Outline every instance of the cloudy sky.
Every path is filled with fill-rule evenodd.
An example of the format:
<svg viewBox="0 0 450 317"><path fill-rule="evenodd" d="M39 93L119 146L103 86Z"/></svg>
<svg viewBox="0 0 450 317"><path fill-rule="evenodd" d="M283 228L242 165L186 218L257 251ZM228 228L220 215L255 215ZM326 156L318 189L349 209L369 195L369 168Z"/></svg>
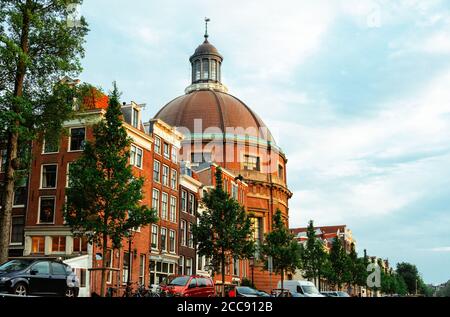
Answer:
<svg viewBox="0 0 450 317"><path fill-rule="evenodd" d="M244 101L264 119L288 157L288 183L294 195L290 203L290 226L305 226L310 218L318 225L347 224L353 232L360 254L365 247L369 254L387 258L394 264L399 261L408 261L416 264L427 282L438 283L450 279L450 7L447 0L419 0L271 1L253 0L163 1L85 0L81 12L88 20L91 30L87 40L82 80L109 89L113 80L117 81L124 100L146 103L145 115L148 120L166 103L183 92L190 80L189 57L202 40L205 16L212 18L209 29L210 40L224 56L223 81L232 93Z"/></svg>

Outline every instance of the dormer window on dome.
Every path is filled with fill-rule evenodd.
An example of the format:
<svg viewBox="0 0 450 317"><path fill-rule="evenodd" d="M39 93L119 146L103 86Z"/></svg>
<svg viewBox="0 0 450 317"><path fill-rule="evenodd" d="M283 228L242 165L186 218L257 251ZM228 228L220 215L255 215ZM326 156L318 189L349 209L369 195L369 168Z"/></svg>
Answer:
<svg viewBox="0 0 450 317"><path fill-rule="evenodd" d="M192 84L186 89L186 93L196 90L206 89L210 89L227 92L227 88L221 84L221 66L223 58L216 48L208 40L207 24L210 20L205 18L205 29L204 42L198 46L194 53L190 58L192 70L191 76Z"/></svg>

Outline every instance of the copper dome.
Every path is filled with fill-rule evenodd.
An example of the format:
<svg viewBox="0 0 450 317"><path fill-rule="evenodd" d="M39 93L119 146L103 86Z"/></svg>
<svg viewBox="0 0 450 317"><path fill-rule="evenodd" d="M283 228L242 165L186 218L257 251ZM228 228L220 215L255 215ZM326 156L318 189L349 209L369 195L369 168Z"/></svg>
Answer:
<svg viewBox="0 0 450 317"><path fill-rule="evenodd" d="M220 56L221 56L218 51L216 47L210 43L209 42L206 38L205 40L202 44L197 47L193 55L194 56L200 55L209 54Z"/></svg>
<svg viewBox="0 0 450 317"><path fill-rule="evenodd" d="M194 119L201 119L203 132L206 128L213 127L217 127L224 133L228 127L235 128L237 127L245 129L245 135L258 138L267 141L273 141L273 137L261 119L245 104L237 98L224 92L209 90L197 90L176 98L164 106L155 116L172 126L187 128L192 133L197 132L194 129Z"/></svg>

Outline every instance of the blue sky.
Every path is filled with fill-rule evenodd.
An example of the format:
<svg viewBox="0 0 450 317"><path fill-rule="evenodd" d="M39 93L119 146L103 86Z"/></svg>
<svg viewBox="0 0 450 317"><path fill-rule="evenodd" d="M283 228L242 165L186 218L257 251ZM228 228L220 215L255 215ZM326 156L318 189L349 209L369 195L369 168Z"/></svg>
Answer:
<svg viewBox="0 0 450 317"><path fill-rule="evenodd" d="M108 90L113 80L117 81L124 100L146 103L145 118L149 119L166 103L183 92L190 79L189 57L202 40L205 15L212 19L209 28L210 40L224 56L223 81L232 93L244 101L263 118L288 157L288 183L294 195L290 203L290 226L305 226L310 218L318 225L347 224L353 231L359 253L366 247L369 254L387 258L394 264L400 260L415 263L427 282L438 283L450 279L450 78L450 5L447 1L389 0L302 1L298 0L156 1L85 0L81 12L88 20L91 30L87 39L84 69L81 79Z"/></svg>

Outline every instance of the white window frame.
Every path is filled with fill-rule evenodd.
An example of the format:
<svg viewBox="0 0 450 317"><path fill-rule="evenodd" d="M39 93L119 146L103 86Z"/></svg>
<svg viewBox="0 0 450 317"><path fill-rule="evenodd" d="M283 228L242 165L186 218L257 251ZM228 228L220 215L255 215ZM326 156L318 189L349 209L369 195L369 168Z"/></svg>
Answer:
<svg viewBox="0 0 450 317"><path fill-rule="evenodd" d="M142 169L143 163L143 149L133 144L132 143L130 150L130 165L134 166L140 169ZM138 151L140 151L140 164L138 164Z"/></svg>
<svg viewBox="0 0 450 317"><path fill-rule="evenodd" d="M161 251L163 251L167 252L167 248L168 236L167 228L163 227L161 227L160 230L161 239L160 239L162 243L163 238L162 240L163 233L162 235L163 230L165 233L164 237L165 235L164 245L161 245Z"/></svg>
<svg viewBox="0 0 450 317"><path fill-rule="evenodd" d="M181 192L181 211L185 212L186 214L188 211L188 193L187 191L183 189ZM185 195L184 200L184 204L183 201L183 194Z"/></svg>
<svg viewBox="0 0 450 317"><path fill-rule="evenodd" d="M139 278L138 276L139 284L141 285L145 285L145 278L146 258L146 254L140 254L139 271Z"/></svg>
<svg viewBox="0 0 450 317"><path fill-rule="evenodd" d="M58 170L59 168L57 163L48 163L46 164L41 164L40 182L40 188L41 190L46 189L44 190L51 189L56 189L58 185ZM44 179L43 174L44 166L56 166L55 179L55 186L53 187L43 187L43 181Z"/></svg>
<svg viewBox="0 0 450 317"><path fill-rule="evenodd" d="M188 206L187 212L190 214L195 215L195 195L191 193L189 193L188 196L189 197ZM189 210L192 205L192 214Z"/></svg>
<svg viewBox="0 0 450 317"><path fill-rule="evenodd" d="M176 231L174 230L169 230L169 253L174 254L176 253ZM171 234L173 234L173 250L171 250Z"/></svg>
<svg viewBox="0 0 450 317"><path fill-rule="evenodd" d="M168 218L169 206L170 202L169 200L169 196L167 193L163 192L162 192L161 199L161 217L163 220L167 220ZM162 197L166 197L166 207L164 211L164 198Z"/></svg>
<svg viewBox="0 0 450 317"><path fill-rule="evenodd" d="M170 172L170 187L174 190L176 191L178 186L178 174L177 170L173 169L171 169Z"/></svg>
<svg viewBox="0 0 450 317"><path fill-rule="evenodd" d="M70 172L70 164L74 162L68 162L66 168L66 188L69 188L69 184Z"/></svg>
<svg viewBox="0 0 450 317"><path fill-rule="evenodd" d="M187 245L187 221L185 220L181 220L180 223L180 245L186 247Z"/></svg>
<svg viewBox="0 0 450 317"><path fill-rule="evenodd" d="M155 136L154 148L154 152L160 154L161 154L161 138L157 136ZM158 147L156 146L158 143Z"/></svg>
<svg viewBox="0 0 450 317"><path fill-rule="evenodd" d="M153 181L158 182L156 183L161 183L161 162L157 160L154 160L153 169L153 173L152 171L153 177ZM158 167L158 177L159 178L155 179L155 167L157 163Z"/></svg>
<svg viewBox="0 0 450 317"><path fill-rule="evenodd" d="M160 195L160 191L157 189L153 188L152 193L152 208L156 210L159 217L160 207L160 202L161 200ZM154 194L157 193L157 197L158 197L156 206L154 206Z"/></svg>
<svg viewBox="0 0 450 317"><path fill-rule="evenodd" d="M152 224L151 235L151 249L154 250L158 250L159 248L159 226L155 224ZM153 229L156 228L156 241L153 241ZM155 242L156 247L153 247L153 242Z"/></svg>
<svg viewBox="0 0 450 317"><path fill-rule="evenodd" d="M84 126L73 126L75 127L70 127L69 131L68 144L68 152L82 152L83 150L84 149L76 150L71 150L71 139L72 139L71 135L72 129L77 129L84 128L84 140L86 143L86 127Z"/></svg>
<svg viewBox="0 0 450 317"><path fill-rule="evenodd" d="M25 241L24 239L23 242L12 242L12 238L13 230L12 231L13 225L13 218L22 218L23 220L23 232L25 228L25 216L23 215L13 215L11 218L11 223L10 234L9 245L12 246L22 245ZM22 236L23 238L23 235Z"/></svg>
<svg viewBox="0 0 450 317"><path fill-rule="evenodd" d="M17 205L15 204L15 200L16 190L19 188L25 188L26 191L26 186L20 186L16 188L15 187L13 194L13 208L24 208L26 206L28 199L28 194L27 192L27 196L25 204Z"/></svg>
<svg viewBox="0 0 450 317"><path fill-rule="evenodd" d="M54 195L50 195L46 196L39 196L38 207L38 213L37 224L53 224L55 223L56 209L56 196ZM53 214L53 220L54 221L46 223L48 222L42 223L40 222L41 206L41 202L42 198L52 198L54 199Z"/></svg>
<svg viewBox="0 0 450 317"><path fill-rule="evenodd" d="M170 169L168 165L163 164L162 169L162 182L163 186L170 187ZM165 168L167 171L166 178L164 177L164 172ZM166 181L164 180L166 179Z"/></svg>
<svg viewBox="0 0 450 317"><path fill-rule="evenodd" d="M114 251L113 249L109 249L110 253L110 264L109 268L113 268L113 262L114 256L113 258ZM112 279L113 271L111 270L109 270L108 275L107 284L111 284L112 283Z"/></svg>
<svg viewBox="0 0 450 317"><path fill-rule="evenodd" d="M178 149L174 146L172 146L171 151L171 158L172 162L177 163L178 163Z"/></svg>
<svg viewBox="0 0 450 317"><path fill-rule="evenodd" d="M177 197L172 195L170 197L170 202L169 206L170 210L169 211L169 220L174 223L178 222L177 221ZM172 203L173 201L173 205Z"/></svg>
<svg viewBox="0 0 450 317"><path fill-rule="evenodd" d="M163 153L163 157L170 160L171 153L170 152L170 144L165 142L163 142L163 150L162 148ZM167 144L167 148L168 150L166 154L165 150Z"/></svg>
<svg viewBox="0 0 450 317"><path fill-rule="evenodd" d="M45 138L42 143L42 149L41 154L45 155L50 154L54 154L59 153L60 149L60 145L59 143L61 142L58 142L58 148L56 152L45 152L45 142L46 144Z"/></svg>

